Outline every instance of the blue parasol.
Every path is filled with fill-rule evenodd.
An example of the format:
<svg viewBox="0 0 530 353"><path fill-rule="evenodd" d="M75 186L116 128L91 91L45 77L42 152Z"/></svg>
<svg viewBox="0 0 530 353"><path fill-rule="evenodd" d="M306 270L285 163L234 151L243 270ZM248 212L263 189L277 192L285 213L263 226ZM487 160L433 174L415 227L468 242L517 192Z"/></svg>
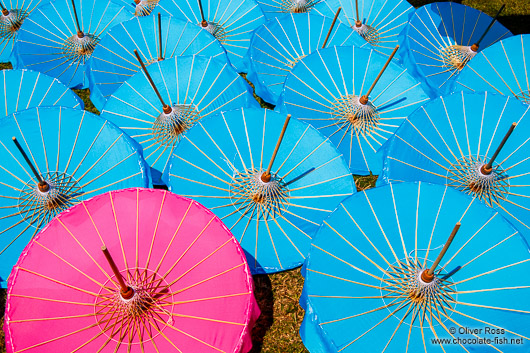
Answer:
<svg viewBox="0 0 530 353"><path fill-rule="evenodd" d="M267 20L269 20L275 17L280 17L287 13L309 13L313 8L317 4L325 0L256 0L263 12Z"/></svg>
<svg viewBox="0 0 530 353"><path fill-rule="evenodd" d="M39 106L59 106L84 109L83 101L71 90L56 79L41 73L29 70L1 70L0 86L3 98L0 98L0 116L9 115L17 111L31 108Z"/></svg>
<svg viewBox="0 0 530 353"><path fill-rule="evenodd" d="M530 107L513 98L489 93L468 93L458 92L431 102L415 112L408 117L389 142L383 172L380 178L382 182L421 180L451 186L464 193L475 196L496 209L506 217L526 236L530 236L530 170L529 147L530 139L527 132L530 128ZM506 132L514 131L506 142Z"/></svg>
<svg viewBox="0 0 530 353"><path fill-rule="evenodd" d="M449 94L455 90L455 82L460 72L479 51L504 38L512 36L509 30L495 20L505 6L503 5L493 19L479 10L453 2L436 2L418 8L411 18L403 33L402 42L403 46L402 51L404 64L418 79L425 81L426 87L432 97Z"/></svg>
<svg viewBox="0 0 530 353"><path fill-rule="evenodd" d="M185 19L199 26L210 33L223 44L228 54L229 59L238 72L246 72L247 68L245 65L244 57L248 49L252 32L266 21L262 11L259 7L255 0L218 0L214 1L198 0L166 0L159 6L164 8L171 15Z"/></svg>
<svg viewBox="0 0 530 353"><path fill-rule="evenodd" d="M530 304L526 299L530 294L530 257L528 243L501 215L472 198L448 187L420 182L392 184L358 193L344 201L330 217L326 219L313 240L308 259L304 266L305 284L300 302L306 313L299 333L310 352L383 352L392 353L415 352L483 352L527 352L530 346Z"/></svg>
<svg viewBox="0 0 530 353"><path fill-rule="evenodd" d="M163 177L171 191L191 197L209 208L219 216L239 241L247 255L248 262L253 273L269 273L294 268L303 262L310 244L312 235L318 228L322 220L330 214L344 197L351 195L355 190L352 177L342 157L330 142L309 125L293 119L284 121L285 115L263 109L239 109L199 121L183 138L176 149L170 167Z"/></svg>
<svg viewBox="0 0 530 353"><path fill-rule="evenodd" d="M298 61L325 45L331 46L336 45L349 46L353 45L361 47L368 44L358 37L353 30L346 25L339 23L333 26L332 19L320 15L306 14L288 14L281 17L277 17L257 28L252 36L249 51L247 55L248 65L248 71L247 78L254 83L257 96L272 104L276 104L283 88L285 78Z"/></svg>
<svg viewBox="0 0 530 353"><path fill-rule="evenodd" d="M398 43L398 36L407 23L414 10L414 8L405 0L398 0L394 1L384 0L324 0L314 7L314 12L325 16L332 17L338 7L342 7L343 11L339 17L340 22L348 25L357 32L362 39L370 44L374 50L383 55L389 56Z"/></svg>
<svg viewBox="0 0 530 353"><path fill-rule="evenodd" d="M66 85L72 88L88 88L88 79L86 71L86 63L105 32L112 26L129 19L131 15L123 8L107 0L56 0L38 8L29 16L20 30L15 48L19 60L16 68L26 68L42 72L57 78Z"/></svg>
<svg viewBox="0 0 530 353"><path fill-rule="evenodd" d="M141 69L133 51L135 48L139 52L144 62L149 63L180 55L191 55L198 54L228 60L224 49L220 43L207 32L189 22L166 16L135 18L117 25L111 29L102 37L100 42L94 51L89 61L91 78L90 85L91 99L97 108L101 111L107 99L126 80Z"/></svg>
<svg viewBox="0 0 530 353"><path fill-rule="evenodd" d="M407 115L429 99L421 88L419 83L400 66L390 61L390 59L371 50L352 47L333 47L319 50L301 60L291 71L286 80L283 95L283 104L280 109L295 116L301 120L310 123L331 140L345 157L352 173L357 174L379 173L382 167L382 155L377 153L381 146L395 131ZM381 71L381 76L376 78Z"/></svg>
<svg viewBox="0 0 530 353"><path fill-rule="evenodd" d="M24 21L31 13L37 7L45 3L49 2L49 0L13 0L5 1L0 2L1 11L0 18L0 62L12 61L13 66L17 66L17 56L13 52L14 45L17 38L18 32Z"/></svg>
<svg viewBox="0 0 530 353"><path fill-rule="evenodd" d="M165 169L172 154L182 134L190 128L197 121L207 116L216 114L221 111L258 105L249 86L233 69L225 60L196 56L182 56L151 64L148 69L153 81L153 85L144 72L137 73L123 84L107 101L101 116L113 122L142 145L146 160L153 169L153 182L160 183L160 175Z"/></svg>
<svg viewBox="0 0 530 353"><path fill-rule="evenodd" d="M91 113L77 109L58 107L38 107L14 113L0 120L0 148L2 157L0 161L0 286L5 287L8 275L28 241L57 214L82 200L106 191L130 187L150 187L149 171L143 160L140 147L122 131L111 123Z"/></svg>
<svg viewBox="0 0 530 353"><path fill-rule="evenodd" d="M476 55L473 60L462 70L456 81L456 90L479 92L484 91L496 92L501 94L514 96L526 104L530 104L530 35L524 35L514 36L500 41L485 49Z"/></svg>

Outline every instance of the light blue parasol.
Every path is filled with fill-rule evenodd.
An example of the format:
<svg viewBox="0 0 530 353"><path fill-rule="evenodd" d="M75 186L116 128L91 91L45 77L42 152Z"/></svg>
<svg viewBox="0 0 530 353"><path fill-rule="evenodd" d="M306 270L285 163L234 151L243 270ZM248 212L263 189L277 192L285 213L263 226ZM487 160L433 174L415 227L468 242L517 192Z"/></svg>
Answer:
<svg viewBox="0 0 530 353"><path fill-rule="evenodd" d="M421 180L450 186L464 193L475 196L501 213L515 225L523 235L530 238L530 161L529 154L530 106L520 102L515 98L489 93L467 93L460 92L438 99L426 104L408 117L389 142L381 182Z"/></svg>
<svg viewBox="0 0 530 353"><path fill-rule="evenodd" d="M0 119L0 210L0 286L5 287L8 276L22 251L30 239L56 215L75 204L90 197L107 191L130 187L147 187L151 186L149 169L143 161L141 148L122 131L112 124L96 115L82 110L62 107L38 107L21 111Z"/></svg>
<svg viewBox="0 0 530 353"><path fill-rule="evenodd" d="M530 34L517 35L500 41L485 49L476 55L473 60L462 70L456 81L456 90L477 92L484 91L489 91L514 96L526 104L530 104Z"/></svg>
<svg viewBox="0 0 530 353"><path fill-rule="evenodd" d="M164 179L171 191L193 198L213 211L226 224L245 250L252 273L269 273L290 269L300 265L304 261L313 235L324 218L328 216L343 199L355 192L353 180L344 160L331 143L314 128L293 118L287 121L285 115L263 109L242 109L227 112L200 121L184 135L176 150Z"/></svg>
<svg viewBox="0 0 530 353"><path fill-rule="evenodd" d="M25 21L24 26L20 29L15 49L18 56L18 62L16 68L26 68L42 72L57 78L67 86L73 88L88 88L88 76L86 72L86 63L101 39L102 35L112 26L131 18L130 14L122 7L107 0L55 0L34 10L32 14Z"/></svg>
<svg viewBox="0 0 530 353"><path fill-rule="evenodd" d="M222 111L249 106L258 106L250 87L243 78L239 76L229 64L224 60L199 56L182 56L151 64L147 70L152 78L153 84L143 71L137 73L123 84L108 100L102 112L102 117L115 123L143 146L145 159L153 169L153 182L160 184L160 179L181 136L199 120L207 116L216 114Z"/></svg>
<svg viewBox="0 0 530 353"><path fill-rule="evenodd" d="M108 31L101 39L89 61L91 78L90 83L91 99L97 108L101 111L109 96L117 90L122 83L141 69L133 50L137 50L146 64L182 55L192 55L196 54L214 57L224 60L228 60L223 46L211 35L190 22L167 16L150 16L146 17L135 18L117 25Z"/></svg>
<svg viewBox="0 0 530 353"><path fill-rule="evenodd" d="M498 213L482 204L478 199L462 194L449 187L419 182L392 184L360 192L345 200L330 217L326 219L313 240L308 259L302 271L305 276L304 287L300 302L306 313L299 333L310 352L385 352L389 353L420 352L434 353L495 352L527 352L530 347L530 303L526 299L530 294L530 249L526 241L515 228Z"/></svg>

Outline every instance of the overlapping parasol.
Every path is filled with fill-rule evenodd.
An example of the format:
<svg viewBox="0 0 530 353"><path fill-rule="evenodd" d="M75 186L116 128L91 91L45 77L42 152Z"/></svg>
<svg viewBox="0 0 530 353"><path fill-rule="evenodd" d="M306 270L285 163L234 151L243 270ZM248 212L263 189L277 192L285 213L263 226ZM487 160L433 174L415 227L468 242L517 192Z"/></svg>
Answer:
<svg viewBox="0 0 530 353"><path fill-rule="evenodd" d="M49 0L13 0L5 1L5 0L0 3L1 8L0 23L0 62L4 62L11 61L16 66L17 55L13 55L13 50L16 39L19 30L23 24L25 19L39 6L45 3L49 2Z"/></svg>
<svg viewBox="0 0 530 353"><path fill-rule="evenodd" d="M184 135L175 152L164 180L172 191L183 194L200 202L209 208L224 221L245 250L252 273L268 273L294 268L304 261L313 234L318 228L322 220L330 214L341 200L355 191L352 177L342 157L328 140L310 126L295 119L286 119L285 115L262 109L242 109L227 112L200 121Z"/></svg>
<svg viewBox="0 0 530 353"><path fill-rule="evenodd" d="M150 186L149 171L142 158L142 153L139 146L111 123L93 114L81 110L62 107L38 107L21 111L0 119L0 215L0 286L5 287L11 268L30 239L56 215L80 201L109 190L137 186L146 187Z"/></svg>
<svg viewBox="0 0 530 353"><path fill-rule="evenodd" d="M246 352L251 349L250 330L259 313L252 291L253 284L243 252L235 239L219 219L198 203L166 191L135 188L110 192L81 203L56 217L26 248L10 279L5 320L6 342L7 351L50 352Z"/></svg>
<svg viewBox="0 0 530 353"><path fill-rule="evenodd" d="M284 112L289 113L303 121L310 123L331 140L344 156L353 174L379 174L382 167L382 155L377 153L381 147L409 114L429 99L416 80L408 74L406 70L373 50L351 47L332 47L319 50L301 60L291 71L286 79L283 94L283 105L279 108Z"/></svg>
<svg viewBox="0 0 530 353"><path fill-rule="evenodd" d="M59 106L83 109L84 105L81 99L71 90L56 79L35 71L27 70L2 70L0 79L2 84L0 89L4 98L0 98L0 115L9 115L17 111L31 108L39 106Z"/></svg>
<svg viewBox="0 0 530 353"><path fill-rule="evenodd" d="M421 180L450 186L464 193L472 195L494 208L510 220L525 236L530 234L530 168L528 147L530 140L527 132L529 128L530 107L513 98L489 93L467 93L459 92L433 101L419 109L408 117L389 142L383 173L379 178L383 182Z"/></svg>
<svg viewBox="0 0 530 353"><path fill-rule="evenodd" d="M398 43L398 36L407 23L415 9L405 0L387 1L389 0L326 0L321 2L314 7L314 12L328 17L332 17L338 7L342 7L343 11L339 16L339 20L343 23L348 25L357 32L360 37L371 45L374 50L383 55L389 56Z"/></svg>
<svg viewBox="0 0 530 353"><path fill-rule="evenodd" d="M90 85L91 99L99 110L102 110L103 106L110 95L114 93L121 84L141 69L134 52L135 48L138 51L143 61L148 64L176 56L197 54L227 60L226 53L221 44L206 31L203 31L192 23L167 16L148 16L150 17L135 18L119 24L111 29L102 38L92 55L89 62L91 78Z"/></svg>
<svg viewBox="0 0 530 353"><path fill-rule="evenodd" d="M313 241L308 259L304 267L305 279L301 303L306 311L300 337L311 352L507 352L526 352L530 346L530 328L527 324L530 316L530 305L526 299L530 293L530 278L525 275L530 269L530 257L528 244L516 229L499 214L476 199L460 193L449 187L419 182L392 184L358 193L344 201L323 224Z"/></svg>
<svg viewBox="0 0 530 353"><path fill-rule="evenodd" d="M162 7L173 16L179 17L187 20L199 26L213 35L216 39L220 41L227 51L230 61L238 72L248 72L245 66L244 57L249 47L252 32L266 21L263 13L255 0L218 0L214 1L198 0L165 0Z"/></svg>
<svg viewBox="0 0 530 353"><path fill-rule="evenodd" d="M354 45L360 47L367 44L362 39L358 38L354 31L344 24L334 22L329 18L320 15L306 14L288 14L281 17L277 17L257 28L253 34L247 56L248 68L247 79L254 83L256 94L266 101L272 104L277 104L287 75L297 62L313 52L325 46L341 45L348 46Z"/></svg>
<svg viewBox="0 0 530 353"><path fill-rule="evenodd" d="M88 79L86 71L86 64L102 36L109 28L123 21L130 19L131 15L122 7L107 0L55 0L36 9L26 20L24 26L20 29L15 49L19 60L16 68L26 68L42 72L57 78L66 85L73 88L88 88Z"/></svg>
<svg viewBox="0 0 530 353"><path fill-rule="evenodd" d="M482 91L489 91L506 95L514 96L526 104L530 104L530 81L529 77L530 67L530 35L526 34L512 37L502 40L485 49L476 55L473 60L462 70L456 81L456 90L479 92Z"/></svg>
<svg viewBox="0 0 530 353"><path fill-rule="evenodd" d="M258 106L249 86L233 69L226 61L199 56L183 56L151 64L147 70L152 77L153 85L144 72L139 72L123 84L109 99L102 113L102 117L112 121L142 145L145 159L153 169L153 182L160 183L160 175L165 169L181 136L199 120L207 116L216 114L222 111L247 106Z"/></svg>
<svg viewBox="0 0 530 353"><path fill-rule="evenodd" d="M449 94L455 90L455 82L460 72L478 52L500 40L512 36L511 32L495 20L505 6L500 8L496 16L492 18L479 10L453 2L437 2L417 8L404 31L402 40L404 65L419 79L425 82L425 86L432 97Z"/></svg>

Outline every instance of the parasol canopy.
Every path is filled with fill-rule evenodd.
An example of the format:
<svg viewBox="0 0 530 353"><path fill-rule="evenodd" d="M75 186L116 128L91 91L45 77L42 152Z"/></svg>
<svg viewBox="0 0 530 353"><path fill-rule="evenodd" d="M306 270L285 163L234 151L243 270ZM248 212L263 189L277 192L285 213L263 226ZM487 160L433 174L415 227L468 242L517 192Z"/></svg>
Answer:
<svg viewBox="0 0 530 353"><path fill-rule="evenodd" d="M31 108L39 106L59 106L84 109L83 101L70 89L56 79L38 72L29 70L0 70L1 78L0 79L3 84L0 89L4 98L0 98L0 115L9 115L17 111Z"/></svg>
<svg viewBox="0 0 530 353"><path fill-rule="evenodd" d="M355 192L353 179L342 157L330 142L309 125L275 112L263 109L239 109L201 120L185 135L175 150L170 166L163 178L171 191L183 194L202 203L222 219L245 250L252 273L270 273L298 267L304 261L313 234L318 228L322 220L330 214L341 200Z"/></svg>
<svg viewBox="0 0 530 353"><path fill-rule="evenodd" d="M212 34L225 48L231 63L238 72L247 72L244 59L249 46L252 33L255 29L266 22L266 20L262 11L255 0L218 0L214 1L206 0L165 0L160 6L173 16L185 19L199 26L206 31Z"/></svg>
<svg viewBox="0 0 530 353"><path fill-rule="evenodd" d="M62 107L39 107L21 111L0 119L0 202L0 286L5 287L8 276L23 249L30 239L56 215L82 200L106 191L128 187L139 186L146 187L150 186L149 171L142 158L141 148L114 125L98 116L82 110Z"/></svg>
<svg viewBox="0 0 530 353"><path fill-rule="evenodd" d="M477 92L484 91L488 91L516 97L526 104L530 104L530 81L529 77L530 67L530 35L520 35L507 38L496 43L477 54L474 58L461 72L456 81L456 90Z"/></svg>
<svg viewBox="0 0 530 353"><path fill-rule="evenodd" d="M25 19L39 6L50 1L51 0L13 0L5 1L5 0L0 3L1 8L0 21L0 62L12 61L14 67L16 65L17 55L14 55L13 50L16 39L19 30L23 24Z"/></svg>
<svg viewBox="0 0 530 353"><path fill-rule="evenodd" d="M313 13L317 13L328 17L332 17L338 7L342 7L343 11L339 16L339 20L343 23L348 25L358 33L359 37L370 44L372 49L388 57L398 43L399 34L405 27L410 17L415 9L405 0L387 1L389 0L326 0L318 3L314 8Z"/></svg>
<svg viewBox="0 0 530 353"><path fill-rule="evenodd" d="M221 60L228 60L223 46L213 37L207 31L203 31L192 23L168 16L151 16L147 17L135 18L128 21L123 22L110 29L103 37L90 58L89 64L90 68L90 87L91 99L97 108L101 110L109 97L129 78L142 68L133 51L137 50L146 65L176 56L197 54L219 58Z"/></svg>
<svg viewBox="0 0 530 353"><path fill-rule="evenodd" d="M387 352L392 353L415 352L527 352L530 346L529 333L530 305L526 299L530 293L530 277L525 275L530 269L530 257L528 244L516 229L498 213L482 204L478 199L460 193L449 187L419 182L392 184L360 192L345 200L323 224L313 241L308 259L303 268L305 279L300 305L306 310L300 333L304 343L311 352Z"/></svg>
<svg viewBox="0 0 530 353"><path fill-rule="evenodd" d="M54 352L246 352L251 349L250 331L259 311L252 292L253 284L243 252L237 242L222 222L202 205L166 191L135 188L110 192L85 201L58 216L27 246L10 279L5 320L6 342L7 351Z"/></svg>
<svg viewBox="0 0 530 353"><path fill-rule="evenodd" d="M459 92L433 101L419 109L408 117L389 142L383 172L380 178L382 182L421 180L450 186L464 193L475 196L507 217L519 230L524 236L530 236L530 164L528 147L530 140L527 132L530 128L530 107L513 98L484 92L480 93L467 93Z"/></svg>
<svg viewBox="0 0 530 353"><path fill-rule="evenodd" d="M183 56L151 64L147 69L157 90L155 91L145 73L140 71L124 83L109 99L102 112L102 117L115 123L139 143L143 147L145 159L153 169L153 182L160 183L161 173L166 169L169 159L182 135L199 120L210 115L214 115L222 111L248 106L257 106L257 102L252 95L251 87L239 76L227 62L219 59L196 56Z"/></svg>
<svg viewBox="0 0 530 353"><path fill-rule="evenodd" d="M259 97L272 104L277 104L287 76L296 63L314 51L325 46L341 45L348 46L354 45L359 47L366 46L366 42L360 39L351 28L344 24L339 23L335 25L331 18L312 14L288 14L281 17L277 17L258 27L253 33L247 57L249 67L247 78L254 84L256 93Z"/></svg>
<svg viewBox="0 0 530 353"><path fill-rule="evenodd" d="M502 39L512 36L511 32L495 20L505 6L501 7L496 16L492 18L484 13L471 7L452 2L436 2L420 7L415 11L405 29L401 38L403 59L405 65L420 81L424 81L426 89L432 97L449 94L455 90L455 82L460 72L473 58L477 53Z"/></svg>
<svg viewBox="0 0 530 353"><path fill-rule="evenodd" d="M38 71L57 78L70 88L88 88L88 76L86 72L86 65L88 60L101 39L102 35L111 27L123 21L130 19L131 15L122 7L107 0L56 0L38 7L26 20L24 26L20 29L15 49L18 56L18 62L16 68L26 68Z"/></svg>
<svg viewBox="0 0 530 353"><path fill-rule="evenodd" d="M279 108L303 121L311 124L332 141L345 158L352 173L357 174L379 174L382 167L382 155L378 152L380 148L409 114L429 99L416 80L405 69L372 50L353 47L331 47L325 49L321 49L302 59L291 71L287 77L282 95L283 103Z"/></svg>

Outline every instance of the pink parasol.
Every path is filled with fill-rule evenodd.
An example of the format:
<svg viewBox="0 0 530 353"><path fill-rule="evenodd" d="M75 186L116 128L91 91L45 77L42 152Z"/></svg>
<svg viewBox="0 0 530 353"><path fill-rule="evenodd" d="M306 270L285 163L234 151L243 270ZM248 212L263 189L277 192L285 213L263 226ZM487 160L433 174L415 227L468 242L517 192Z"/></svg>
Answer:
<svg viewBox="0 0 530 353"><path fill-rule="evenodd" d="M110 192L85 201L58 215L32 240L23 252L10 277L5 322L7 352L246 352L251 349L250 330L259 313L253 294L252 280L243 251L230 232L218 218L200 204L167 191L137 188Z"/></svg>

